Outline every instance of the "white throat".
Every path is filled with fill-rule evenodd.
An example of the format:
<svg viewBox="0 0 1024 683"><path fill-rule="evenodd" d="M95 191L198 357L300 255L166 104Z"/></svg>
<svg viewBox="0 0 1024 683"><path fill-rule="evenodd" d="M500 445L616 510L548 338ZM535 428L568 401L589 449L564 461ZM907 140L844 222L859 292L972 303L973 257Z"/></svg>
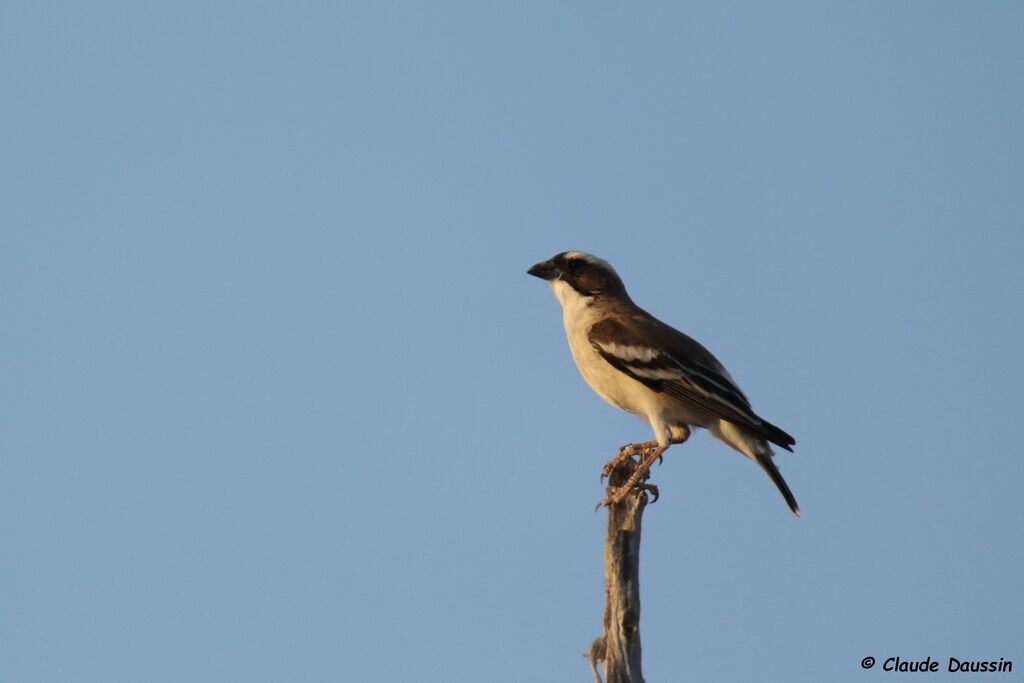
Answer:
<svg viewBox="0 0 1024 683"><path fill-rule="evenodd" d="M593 302L593 298L582 295L566 282L562 280L550 280L549 284L553 292L563 309L563 322L567 332L589 321L590 316L588 309Z"/></svg>
<svg viewBox="0 0 1024 683"><path fill-rule="evenodd" d="M560 279L549 280L549 284L556 298L565 311L572 307L574 308L582 306L586 306L590 298L582 295L566 282Z"/></svg>

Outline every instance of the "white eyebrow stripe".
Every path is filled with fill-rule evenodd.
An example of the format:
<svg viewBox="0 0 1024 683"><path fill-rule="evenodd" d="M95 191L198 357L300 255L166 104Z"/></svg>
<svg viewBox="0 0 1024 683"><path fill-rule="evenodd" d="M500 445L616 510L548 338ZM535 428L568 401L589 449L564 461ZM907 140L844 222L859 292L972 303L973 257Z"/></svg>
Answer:
<svg viewBox="0 0 1024 683"><path fill-rule="evenodd" d="M573 251L565 253L566 259L579 258L592 264L603 267L617 275L615 269L605 260L585 252Z"/></svg>

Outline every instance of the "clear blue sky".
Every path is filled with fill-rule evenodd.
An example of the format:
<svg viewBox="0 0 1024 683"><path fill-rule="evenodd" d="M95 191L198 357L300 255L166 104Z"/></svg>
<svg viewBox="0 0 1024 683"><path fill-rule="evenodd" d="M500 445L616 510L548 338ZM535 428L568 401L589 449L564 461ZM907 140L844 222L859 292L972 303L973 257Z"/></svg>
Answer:
<svg viewBox="0 0 1024 683"><path fill-rule="evenodd" d="M662 4L584 3L100 3L9 2L0 7L0 194L0 586L0 680L16 682L263 681L590 681L581 653L601 627L603 514L594 514L600 468L622 443L650 438L648 427L594 397L571 364L555 300L525 268L564 249L585 249L613 261L639 304L701 340L724 361L762 414L797 436L797 452L777 459L804 511L797 521L753 464L700 433L654 470L663 498L646 513L642 566L644 667L649 681L867 681L884 675L859 669L862 657L1014 659L1016 679L1024 669L1022 400L1024 329L1024 10L1014 2Z"/></svg>

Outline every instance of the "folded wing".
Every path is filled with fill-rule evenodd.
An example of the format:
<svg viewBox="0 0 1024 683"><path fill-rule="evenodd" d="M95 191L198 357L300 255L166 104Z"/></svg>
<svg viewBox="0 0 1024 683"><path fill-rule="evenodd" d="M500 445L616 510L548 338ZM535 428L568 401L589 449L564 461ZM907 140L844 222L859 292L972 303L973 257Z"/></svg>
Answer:
<svg viewBox="0 0 1024 683"><path fill-rule="evenodd" d="M684 403L741 426L789 451L796 440L784 431L759 417L752 409L748 400L718 360L705 348L692 338L646 315L632 315L605 318L592 326L589 332L589 340L599 355L612 366L655 391L664 393Z"/></svg>

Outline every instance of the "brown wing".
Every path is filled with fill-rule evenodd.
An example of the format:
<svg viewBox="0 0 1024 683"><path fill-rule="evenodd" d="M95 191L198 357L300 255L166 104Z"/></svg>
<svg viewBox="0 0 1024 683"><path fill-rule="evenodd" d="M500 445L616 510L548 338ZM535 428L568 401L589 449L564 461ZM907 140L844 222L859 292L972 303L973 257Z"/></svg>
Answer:
<svg viewBox="0 0 1024 683"><path fill-rule="evenodd" d="M789 434L759 417L752 409L748 400L718 360L705 348L693 339L645 314L611 316L592 326L588 334L592 346L604 360L620 371L656 391L664 393L682 402L747 428L789 451L795 440Z"/></svg>

